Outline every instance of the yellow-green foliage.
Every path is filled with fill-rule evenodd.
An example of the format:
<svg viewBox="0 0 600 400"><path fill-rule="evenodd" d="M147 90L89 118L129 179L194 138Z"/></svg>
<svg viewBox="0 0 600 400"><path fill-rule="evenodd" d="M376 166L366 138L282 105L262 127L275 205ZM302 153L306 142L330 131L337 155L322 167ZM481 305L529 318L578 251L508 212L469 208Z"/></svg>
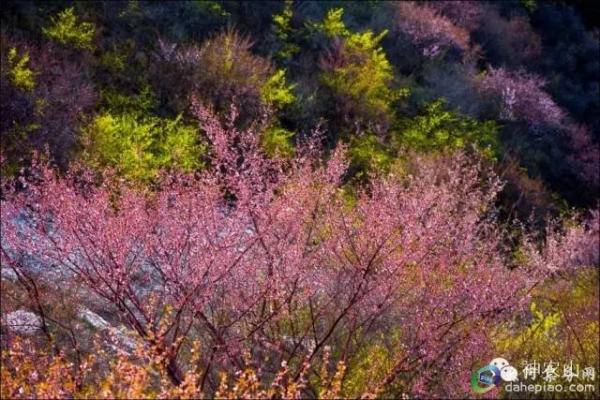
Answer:
<svg viewBox="0 0 600 400"><path fill-rule="evenodd" d="M259 104L271 106L275 108L282 107L294 101L293 86L286 82L285 69L275 70L269 60L253 54L251 50L252 42L246 37L242 37L234 31L226 31L206 41L199 50L198 61L194 61L193 85L197 85L199 94L214 104L221 104L227 107L234 97L238 101L245 101L244 108L248 111Z"/></svg>
<svg viewBox="0 0 600 400"><path fill-rule="evenodd" d="M292 6L292 0L286 0L285 3L284 9L281 14L275 14L272 19L273 21L273 26L274 34L281 43L281 47L276 53L275 57L280 60L287 60L300 50L298 46L289 42L290 36L292 29L290 26L290 22L293 15Z"/></svg>
<svg viewBox="0 0 600 400"><path fill-rule="evenodd" d="M31 151L28 141L28 137L40 129L41 125L37 123L31 123L22 125L16 124L6 132L0 147L1 147L2 151L20 153L27 153ZM0 176L15 176L21 171L22 165L19 160L15 160L5 159L0 165ZM10 141L6 139L10 137Z"/></svg>
<svg viewBox="0 0 600 400"><path fill-rule="evenodd" d="M279 69L270 77L261 89L261 95L262 99L266 104L270 104L276 107L281 107L293 103L295 99L293 91L295 84L289 85L286 83L285 70Z"/></svg>
<svg viewBox="0 0 600 400"><path fill-rule="evenodd" d="M284 9L281 14L273 14L273 22L276 28L276 35L283 39L287 39L287 32L289 28L290 21L293 15L292 8L291 10L292 1L286 0L285 3Z"/></svg>
<svg viewBox="0 0 600 400"><path fill-rule="evenodd" d="M397 90L393 88L394 76L392 67L380 45L381 40L387 34L387 30L376 36L370 31L359 33L353 33L347 30L341 18L343 9L329 11L323 23L318 26L326 35L340 39L342 43L337 52L330 55L333 61L329 61L331 68L326 66L321 78L323 83L332 90L336 97L341 101L348 102L372 118L391 112L391 103L407 94L406 90ZM344 60L338 64L337 60Z"/></svg>
<svg viewBox="0 0 600 400"><path fill-rule="evenodd" d="M35 86L35 75L33 71L29 69L27 65L29 61L29 55L26 51L20 58L18 55L17 49L13 47L9 50L7 58L9 67L8 76L10 80L15 86L27 91L33 90Z"/></svg>
<svg viewBox="0 0 600 400"><path fill-rule="evenodd" d="M399 135L395 139L399 144L421 152L427 152L448 149L460 149L472 144L476 144L483 154L492 158L498 150L498 142L497 137L498 125L493 121L487 121L481 122L447 110L443 100L436 100L425 106L424 113L413 118L406 119L400 123Z"/></svg>
<svg viewBox="0 0 600 400"><path fill-rule="evenodd" d="M400 355L399 350L394 351L390 349L382 343L387 338L381 338L373 340L373 343L364 345L354 358L349 362L347 375L344 382L343 395L344 398L358 398L368 388L376 387L392 370L396 361ZM387 340L393 342L400 343L399 332L395 331L390 334ZM392 389L400 389L396 387ZM401 390L396 391L401 393Z"/></svg>
<svg viewBox="0 0 600 400"><path fill-rule="evenodd" d="M197 129L193 126L185 124L181 121L181 115L174 119L163 119L164 129L160 139L158 139L157 163L158 167L173 167L188 171L200 168L202 164L200 157L205 152L205 147L199 143Z"/></svg>
<svg viewBox="0 0 600 400"><path fill-rule="evenodd" d="M351 140L349 151L350 156L354 165L358 167L362 170L386 170L389 166L393 158L388 153L378 137L373 134L368 134L366 135L353 137Z"/></svg>
<svg viewBox="0 0 600 400"><path fill-rule="evenodd" d="M321 31L330 37L342 36L346 36L350 35L350 31L346 27L342 19L343 13L343 8L339 8L337 9L333 9L328 11L322 23L317 23L313 25L316 29Z"/></svg>
<svg viewBox="0 0 600 400"><path fill-rule="evenodd" d="M529 12L532 13L536 10L537 6L537 1L535 0L520 0L521 5Z"/></svg>
<svg viewBox="0 0 600 400"><path fill-rule="evenodd" d="M204 152L204 148L198 141L198 133L194 127L184 124L180 117L173 119L164 119L153 116L145 116L135 113L126 113L113 115L109 113L104 113L95 117L91 123L84 131L84 141L86 148L84 152L84 158L92 165L98 168L107 167L112 167L123 176L136 180L147 181L155 177L160 168L175 168L185 170L191 170L201 167L200 155Z"/></svg>
<svg viewBox="0 0 600 400"><path fill-rule="evenodd" d="M109 89L102 91L102 98L105 108L110 111L110 113L149 113L157 104L157 99L151 87L146 83L142 84L138 94L131 96L125 95L119 92Z"/></svg>
<svg viewBox="0 0 600 400"><path fill-rule="evenodd" d="M100 64L107 69L112 72L122 72L125 68L126 55L120 52L116 51L107 51L101 55L100 60Z"/></svg>
<svg viewBox="0 0 600 400"><path fill-rule="evenodd" d="M155 177L160 169L173 168L188 171L202 167L201 156L205 150L204 145L200 143L197 129L193 126L185 124L180 116L176 118L160 118L151 113L157 102L156 97L148 84L143 83L138 94L130 96L108 89L102 91L103 112L96 116L83 132L83 141L85 146L84 159L97 168L111 167L124 176L135 180L148 181Z"/></svg>
<svg viewBox="0 0 600 400"><path fill-rule="evenodd" d="M273 157L280 157L287 158L294 155L294 147L290 140L294 133L283 128L275 126L269 128L264 131L261 137L261 146L268 156Z"/></svg>
<svg viewBox="0 0 600 400"><path fill-rule="evenodd" d="M560 376L552 383L568 384L562 377L563 365L572 362L579 365L581 369L592 366L598 371L600 361L599 354L599 299L598 270L589 269L578 273L567 281L548 282L536 292L530 306L530 321L523 325L499 325L494 335L497 354L501 354L519 369L526 364L536 360L544 370L544 364L549 362L560 363L559 368ZM539 376L537 383L545 383ZM525 383L536 383L533 379ZM582 380L574 383L583 383Z"/></svg>
<svg viewBox="0 0 600 400"><path fill-rule="evenodd" d="M43 33L51 39L65 46L72 46L78 49L89 50L93 49L93 41L95 33L95 26L89 22L80 22L74 13L74 9L71 7L60 12L57 16L52 18L52 23L49 27L43 28Z"/></svg>
<svg viewBox="0 0 600 400"><path fill-rule="evenodd" d="M221 5L218 1L196 0L193 4L201 10L206 12L214 16L226 18L231 16L231 14L223 8L222 3Z"/></svg>

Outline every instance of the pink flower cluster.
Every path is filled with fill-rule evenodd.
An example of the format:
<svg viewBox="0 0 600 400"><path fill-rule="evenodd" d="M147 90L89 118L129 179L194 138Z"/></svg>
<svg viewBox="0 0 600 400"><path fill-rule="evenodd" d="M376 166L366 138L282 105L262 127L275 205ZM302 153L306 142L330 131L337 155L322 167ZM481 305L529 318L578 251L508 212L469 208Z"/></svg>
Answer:
<svg viewBox="0 0 600 400"><path fill-rule="evenodd" d="M143 341L163 343L169 362L169 373L174 382L182 381L177 362L183 337L192 337L203 342L205 364L219 370L230 367L240 369L249 361L244 349L250 348L254 357L288 362L314 359L329 345L351 354L377 332L400 331L402 355L384 384L403 374L408 382L418 369L421 379L415 386L428 387L431 393L460 393L460 379L437 383L427 378L448 364L458 371L469 371L474 361L490 352L487 323L496 323L523 304L529 289L547 274L578 256L556 250L553 241L547 251L552 268L535 258L534 263L511 270L507 268L502 233L493 220L493 201L502 184L492 173L459 154L438 159L419 159L408 176L373 177L369 186L350 195L341 184L348 162L343 146L333 151L327 162L320 162L315 141L301 145L296 160L269 159L260 151L257 135L234 128L235 109L229 123L222 123L197 101L193 109L213 150L209 169L195 176L173 174L165 176L157 189L151 193L105 181L97 186L91 178L73 173L61 176L42 164L20 192L6 192L2 202L2 264L17 271L28 267L22 255L33 256L45 266L55 265L81 280L95 298L109 303ZM568 248L580 247L588 232L579 231L559 241Z"/></svg>
<svg viewBox="0 0 600 400"><path fill-rule="evenodd" d="M545 83L541 78L521 71L517 72L508 71L503 68L490 68L481 82L481 89L485 92L496 96L499 101L500 115L507 120L523 119L533 126L547 125L556 128L562 128L565 122L566 114L554 101L550 95L542 89Z"/></svg>

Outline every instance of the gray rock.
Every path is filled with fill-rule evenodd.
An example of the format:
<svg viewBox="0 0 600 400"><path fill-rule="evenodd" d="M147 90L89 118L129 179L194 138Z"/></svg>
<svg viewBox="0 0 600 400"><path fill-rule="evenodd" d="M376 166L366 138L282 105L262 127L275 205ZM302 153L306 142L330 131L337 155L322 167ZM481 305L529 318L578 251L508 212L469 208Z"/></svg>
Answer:
<svg viewBox="0 0 600 400"><path fill-rule="evenodd" d="M35 333L42 328L42 321L40 317L34 313L24 310L17 310L6 315L3 321L3 325L5 325L8 329L18 333L26 334L30 335Z"/></svg>

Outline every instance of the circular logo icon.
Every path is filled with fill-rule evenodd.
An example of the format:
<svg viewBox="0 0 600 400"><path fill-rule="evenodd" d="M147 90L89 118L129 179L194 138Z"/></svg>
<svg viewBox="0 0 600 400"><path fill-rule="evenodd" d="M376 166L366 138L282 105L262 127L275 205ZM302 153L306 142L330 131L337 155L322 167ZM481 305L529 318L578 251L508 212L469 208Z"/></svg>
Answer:
<svg viewBox="0 0 600 400"><path fill-rule="evenodd" d="M474 392L480 394L485 393L494 388L499 386L501 381L501 373L499 368L492 364L488 364L473 373L471 379L471 386Z"/></svg>

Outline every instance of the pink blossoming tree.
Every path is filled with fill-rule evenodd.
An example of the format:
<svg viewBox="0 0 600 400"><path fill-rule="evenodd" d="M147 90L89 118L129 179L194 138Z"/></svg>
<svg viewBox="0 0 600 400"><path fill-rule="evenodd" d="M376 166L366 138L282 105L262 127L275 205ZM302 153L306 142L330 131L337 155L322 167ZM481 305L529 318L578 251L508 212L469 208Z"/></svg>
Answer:
<svg viewBox="0 0 600 400"><path fill-rule="evenodd" d="M417 2L399 2L395 4L396 12L397 26L400 31L405 33L418 46L423 48L423 54L428 57L436 56L441 51L451 48L455 48L462 52L467 52L470 48L470 44L469 31L460 26L454 24L453 22L434 7L432 7L428 4L417 4Z"/></svg>
<svg viewBox="0 0 600 400"><path fill-rule="evenodd" d="M166 359L169 376L175 385L183 382L183 351L193 339L202 343L200 388L217 390L219 371L258 367L262 375L275 377L281 364L297 371L290 379L305 379L304 365L313 365L306 374L309 383L319 377L318 360L332 348L334 357L351 365L361 348L383 332L398 332L392 366L370 394L375 395L399 383L405 392L443 396L464 394L472 365L491 355L487 325L498 323L524 304L530 289L556 269L590 264L590 257L561 256L561 252L530 250L536 257L509 270L501 229L495 224L493 203L501 184L493 174L460 154L436 160L419 159L408 176L373 176L368 187L350 195L341 183L348 163L344 147L337 148L324 163L314 140L301 145L295 160L270 159L261 152L256 132L235 129L235 111L225 125L197 101L192 108L213 148L210 168L194 176L171 174L164 177L155 192L148 193L106 179L98 185L89 173L60 175L40 164L18 191L7 190L2 201L2 264L18 273L29 268L26 255L36 258L44 268L59 268L88 287L91 299L108 303L140 340ZM589 246L588 230L582 229L563 243ZM437 373L450 364L459 373L455 380L441 379ZM551 269L544 266L545 253L553 260ZM316 395L309 384L305 395Z"/></svg>
<svg viewBox="0 0 600 400"><path fill-rule="evenodd" d="M483 92L496 97L498 101L500 117L507 120L522 119L534 127L545 125L555 128L564 128L566 114L543 88L545 84L544 80L539 77L521 71L517 72L508 71L503 68L490 68L481 81L481 88Z"/></svg>

